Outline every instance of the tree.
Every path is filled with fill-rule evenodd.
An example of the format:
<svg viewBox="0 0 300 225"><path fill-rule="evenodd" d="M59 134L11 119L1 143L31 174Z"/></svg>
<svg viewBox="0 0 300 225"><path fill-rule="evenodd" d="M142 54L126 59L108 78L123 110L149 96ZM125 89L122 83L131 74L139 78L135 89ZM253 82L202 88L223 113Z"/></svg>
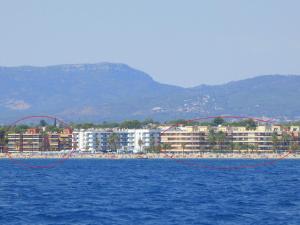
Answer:
<svg viewBox="0 0 300 225"><path fill-rule="evenodd" d="M273 144L272 148L273 146L273 151L277 151L278 149L278 145L279 141L277 132L273 132L272 137L272 146Z"/></svg>
<svg viewBox="0 0 300 225"><path fill-rule="evenodd" d="M142 151L142 147L143 143L142 139L139 139L138 142L138 146L139 144L140 151Z"/></svg>
<svg viewBox="0 0 300 225"><path fill-rule="evenodd" d="M220 131L219 132L215 134L215 140L217 144L217 145L219 148L219 150L222 150L223 144L225 142L226 136L224 132Z"/></svg>
<svg viewBox="0 0 300 225"><path fill-rule="evenodd" d="M24 133L29 127L30 126L23 124L19 124L21 125L16 125L15 127L11 127L10 131L13 132L20 133Z"/></svg>
<svg viewBox="0 0 300 225"><path fill-rule="evenodd" d="M40 120L39 126L44 127L46 127L48 125L46 121L44 120Z"/></svg>
<svg viewBox="0 0 300 225"><path fill-rule="evenodd" d="M150 147L155 147L155 139L152 135L150 138Z"/></svg>
<svg viewBox="0 0 300 225"><path fill-rule="evenodd" d="M168 151L166 150L171 148L171 145L166 143L162 143L161 146L162 149L164 149L164 151Z"/></svg>
<svg viewBox="0 0 300 225"><path fill-rule="evenodd" d="M241 144L239 143L232 143L233 145L233 150L237 150L240 154L241 150Z"/></svg>
<svg viewBox="0 0 300 225"><path fill-rule="evenodd" d="M256 147L254 144L249 144L248 148L252 151L250 152L253 153L253 152Z"/></svg>
<svg viewBox="0 0 300 225"><path fill-rule="evenodd" d="M229 143L229 147L231 151L235 150L235 143L231 142Z"/></svg>
<svg viewBox="0 0 300 225"><path fill-rule="evenodd" d="M112 133L109 137L108 141L110 150L115 151L117 151L119 147L119 145L120 139L118 134L114 133Z"/></svg>
<svg viewBox="0 0 300 225"><path fill-rule="evenodd" d="M183 154L184 154L186 145L186 143L181 143L182 153Z"/></svg>
<svg viewBox="0 0 300 225"><path fill-rule="evenodd" d="M177 120L172 120L168 122L168 124L172 124L183 125L187 125L187 123L188 121L184 119L175 119Z"/></svg>
<svg viewBox="0 0 300 225"><path fill-rule="evenodd" d="M155 138L152 136L150 136L149 146L148 150L149 152L149 150L154 152L155 151L156 153L157 148L156 150L155 142Z"/></svg>
<svg viewBox="0 0 300 225"><path fill-rule="evenodd" d="M98 136L96 136L95 142L96 146L94 147L96 147L96 151L99 150L100 142Z"/></svg>
<svg viewBox="0 0 300 225"><path fill-rule="evenodd" d="M131 129L138 129L142 128L142 123L140 121L136 120L129 120L125 121L120 124L120 128Z"/></svg>
<svg viewBox="0 0 300 225"><path fill-rule="evenodd" d="M6 141L5 140L5 131L4 130L0 130L0 146L4 146Z"/></svg>
<svg viewBox="0 0 300 225"><path fill-rule="evenodd" d="M0 130L0 150L2 150L7 143L6 133L5 130Z"/></svg>
<svg viewBox="0 0 300 225"><path fill-rule="evenodd" d="M226 121L221 117L218 117L214 118L214 119L212 123L213 126L223 125L222 124Z"/></svg>
<svg viewBox="0 0 300 225"><path fill-rule="evenodd" d="M151 125L152 126L156 126L160 124L159 122L155 121L152 119L148 119L150 118L146 119L142 122L141 121L142 126L147 126Z"/></svg>
<svg viewBox="0 0 300 225"><path fill-rule="evenodd" d="M62 131L62 129L56 126L52 125L48 126L47 125L46 131L51 132L57 132L57 133Z"/></svg>
<svg viewBox="0 0 300 225"><path fill-rule="evenodd" d="M81 128L83 129L87 129L96 127L96 125L92 123L83 123L85 124L81 124Z"/></svg>
<svg viewBox="0 0 300 225"><path fill-rule="evenodd" d="M289 134L285 132L282 134L282 145L288 149L286 150L289 150L291 145L292 140L292 136Z"/></svg>
<svg viewBox="0 0 300 225"><path fill-rule="evenodd" d="M216 142L216 135L214 130L212 129L210 129L208 135L208 137L209 145L210 143L211 147L215 147L214 146Z"/></svg>
<svg viewBox="0 0 300 225"><path fill-rule="evenodd" d="M108 122L104 121L103 123L98 126L101 128L111 128L120 127L120 124L115 122Z"/></svg>
<svg viewBox="0 0 300 225"><path fill-rule="evenodd" d="M248 119L243 121L246 127L246 130L256 130L257 126L256 122L252 119Z"/></svg>
<svg viewBox="0 0 300 225"><path fill-rule="evenodd" d="M248 144L240 143L241 150L248 150L249 149L249 145Z"/></svg>

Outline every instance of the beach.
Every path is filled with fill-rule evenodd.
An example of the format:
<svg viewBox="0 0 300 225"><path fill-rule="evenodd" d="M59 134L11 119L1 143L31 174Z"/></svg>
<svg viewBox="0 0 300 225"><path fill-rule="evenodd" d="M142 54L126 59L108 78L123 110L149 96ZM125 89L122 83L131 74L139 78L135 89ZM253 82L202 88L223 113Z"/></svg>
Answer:
<svg viewBox="0 0 300 225"><path fill-rule="evenodd" d="M0 159L5 159L9 158L18 159L30 159L34 158L39 159L60 159L64 158L87 159L203 159L219 159L217 158L224 159L300 159L300 154L291 153L287 152L281 153L171 153L155 153L133 154L125 154L103 153L80 153L76 152L62 153L38 153L0 153Z"/></svg>

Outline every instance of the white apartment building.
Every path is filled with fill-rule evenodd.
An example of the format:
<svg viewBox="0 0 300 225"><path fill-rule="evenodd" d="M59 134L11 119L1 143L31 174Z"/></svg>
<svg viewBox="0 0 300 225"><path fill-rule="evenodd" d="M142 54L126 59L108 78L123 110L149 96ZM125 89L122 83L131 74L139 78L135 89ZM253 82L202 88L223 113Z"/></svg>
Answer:
<svg viewBox="0 0 300 225"><path fill-rule="evenodd" d="M158 146L160 143L160 130L144 129L116 129L112 130L102 129L85 129L73 131L72 140L73 138L73 148L74 150L94 152L99 151L113 151L112 147L117 149L114 149L119 152L135 152L135 153L143 151L148 147L154 146ZM115 141L114 146L112 146L112 135L115 135Z"/></svg>
<svg viewBox="0 0 300 225"><path fill-rule="evenodd" d="M128 149L132 150L135 153L142 152L146 150L147 148L156 147L160 145L160 130L158 129L129 129L128 132Z"/></svg>
<svg viewBox="0 0 300 225"><path fill-rule="evenodd" d="M73 149L83 151L88 151L92 152L104 150L108 147L108 139L110 135L113 132L104 130L92 129L85 130L81 130L73 131L72 138L73 145Z"/></svg>

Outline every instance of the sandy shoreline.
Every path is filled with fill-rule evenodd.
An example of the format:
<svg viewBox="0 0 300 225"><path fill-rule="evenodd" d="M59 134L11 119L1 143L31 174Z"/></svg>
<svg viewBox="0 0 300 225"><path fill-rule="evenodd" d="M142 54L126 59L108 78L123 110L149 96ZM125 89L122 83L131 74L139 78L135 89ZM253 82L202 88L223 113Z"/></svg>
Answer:
<svg viewBox="0 0 300 225"><path fill-rule="evenodd" d="M286 153L281 154L271 153L262 153L260 154L254 153L200 153L186 154L178 153L174 154L160 153L134 154L113 154L105 153L107 154L99 153L72 153L67 154L57 153L53 154L37 153L31 154L33 153L9 153L11 154L0 153L0 159L6 159L10 158L17 159L62 159L66 158L75 159L300 159L300 154Z"/></svg>

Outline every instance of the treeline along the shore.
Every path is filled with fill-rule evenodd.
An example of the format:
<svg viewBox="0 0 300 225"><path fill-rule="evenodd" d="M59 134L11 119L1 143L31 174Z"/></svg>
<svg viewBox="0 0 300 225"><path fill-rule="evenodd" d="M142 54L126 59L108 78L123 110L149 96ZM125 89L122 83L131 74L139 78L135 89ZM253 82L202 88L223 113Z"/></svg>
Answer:
<svg viewBox="0 0 300 225"><path fill-rule="evenodd" d="M174 125L178 124L188 126L217 126L219 125L236 127L234 126L242 126L246 127L250 129L255 129L257 122L252 119L247 119L236 121L227 121L220 117L217 117L210 121L196 121L181 119L167 121L163 122L155 121L153 119L137 120L127 120L120 122L110 122L104 121L101 123L90 123L92 122L78 123L72 122L67 125L65 124L59 124L56 120L53 124L44 120L40 120L38 124L17 124L12 126L8 125L0 125L0 138L7 132L14 132L18 133L25 132L28 128L33 127L45 127L46 131L54 132L58 132L63 128L67 126L74 129L79 129L102 128L110 128L133 129L140 129L146 127L156 127L162 125ZM289 122L280 123L283 127L296 126L300 126L300 121L293 121Z"/></svg>
<svg viewBox="0 0 300 225"><path fill-rule="evenodd" d="M176 125L195 126L217 126L219 125L236 127L240 126L244 126L250 128L254 128L257 126L257 122L252 119L247 119L236 121L227 121L220 117L217 117L210 121L196 121L181 119L167 121L163 122L155 121L152 119L147 119L142 121L138 120L126 120L122 122L107 122L105 121L101 123L70 123L70 127L77 129L101 128L113 128L134 129L140 129L144 127L153 127L163 125ZM277 123L285 127L294 126L300 126L300 121L290 121L292 122Z"/></svg>

